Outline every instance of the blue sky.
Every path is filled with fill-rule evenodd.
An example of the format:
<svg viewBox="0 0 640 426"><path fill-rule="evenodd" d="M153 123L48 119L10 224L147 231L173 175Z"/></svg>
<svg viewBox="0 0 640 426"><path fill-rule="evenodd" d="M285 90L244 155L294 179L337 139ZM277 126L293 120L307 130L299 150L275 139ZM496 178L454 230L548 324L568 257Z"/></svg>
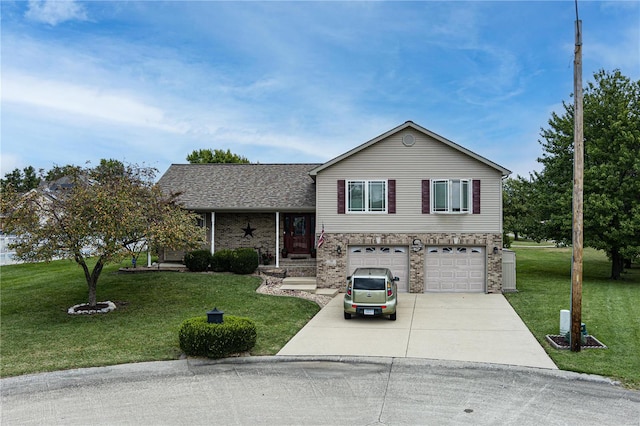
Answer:
<svg viewBox="0 0 640 426"><path fill-rule="evenodd" d="M409 119L523 176L541 168L535 159L542 154L538 136L553 111L562 112L561 101L572 101L575 6L573 1L328 2L98 1L1 1L1 175L26 165L47 170L56 165L96 165L104 157L157 168L161 175L171 163L186 163L186 155L198 148L227 149L260 163L323 162L377 136ZM578 7L583 26L583 71L585 86L598 69L618 69L634 80L640 79L640 1L595 2L580 1Z"/></svg>

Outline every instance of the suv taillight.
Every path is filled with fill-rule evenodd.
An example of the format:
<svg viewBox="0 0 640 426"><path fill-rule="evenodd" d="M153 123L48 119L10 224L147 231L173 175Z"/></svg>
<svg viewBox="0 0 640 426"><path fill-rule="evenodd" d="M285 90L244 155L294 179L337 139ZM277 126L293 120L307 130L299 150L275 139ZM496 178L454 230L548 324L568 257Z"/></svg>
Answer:
<svg viewBox="0 0 640 426"><path fill-rule="evenodd" d="M352 293L352 291L351 286L349 286L351 285L347 286L347 293L350 297Z"/></svg>
<svg viewBox="0 0 640 426"><path fill-rule="evenodd" d="M389 286L387 288L387 296L392 296L393 292L392 293L392 288L393 287Z"/></svg>

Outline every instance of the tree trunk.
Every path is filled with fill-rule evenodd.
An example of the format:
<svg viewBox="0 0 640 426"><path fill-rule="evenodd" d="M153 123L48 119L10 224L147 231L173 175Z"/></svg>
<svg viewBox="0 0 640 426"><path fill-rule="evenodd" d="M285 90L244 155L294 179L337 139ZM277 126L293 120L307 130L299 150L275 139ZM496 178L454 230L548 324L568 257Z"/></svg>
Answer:
<svg viewBox="0 0 640 426"><path fill-rule="evenodd" d="M91 280L92 281L87 282L88 286L88 303L90 307L95 307L97 303L97 297L96 295L97 291L97 287L96 282Z"/></svg>
<svg viewBox="0 0 640 426"><path fill-rule="evenodd" d="M84 259L80 254L76 254L75 259L78 264L82 267L88 287L88 305L91 307L95 307L97 304L97 282L104 265L104 260L100 257L91 273Z"/></svg>
<svg viewBox="0 0 640 426"><path fill-rule="evenodd" d="M614 248L611 253L612 264L611 275L611 279L616 280L620 279L624 264L624 259L617 248Z"/></svg>
<svg viewBox="0 0 640 426"><path fill-rule="evenodd" d="M92 272L88 281L89 291L89 305L92 307L96 306L97 302L96 297L97 289L97 285L98 279L100 275L104 265L103 259L99 258Z"/></svg>

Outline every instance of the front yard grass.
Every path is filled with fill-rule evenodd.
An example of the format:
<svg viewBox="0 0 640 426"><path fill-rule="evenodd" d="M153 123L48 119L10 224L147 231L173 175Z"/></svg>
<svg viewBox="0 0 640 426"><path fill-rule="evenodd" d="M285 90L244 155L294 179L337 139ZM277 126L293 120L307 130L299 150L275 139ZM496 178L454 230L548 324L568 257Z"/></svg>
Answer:
<svg viewBox="0 0 640 426"><path fill-rule="evenodd" d="M261 282L258 277L226 274L204 274L165 272L137 274L117 274L118 264L106 267L98 283L98 301L112 300L118 304L118 310L105 315L71 316L66 313L70 306L87 301L87 288L80 268L70 261L58 261L47 264L29 264L0 267L0 376L4 377L38 372L135 362L177 359L180 355L177 332L182 320L204 314L214 306L230 315L249 317L257 323L258 337L252 355L273 355L320 310L316 304L303 299L264 295L254 292ZM640 389L640 269L637 265L626 273L621 281L609 281L610 264L603 253L585 248L582 317L589 333L607 345L609 349L585 349L578 353L552 348L545 340L546 334L558 334L560 309L570 309L571 291L571 248L517 248L517 292L505 296L560 369L609 376L631 388Z"/></svg>
<svg viewBox="0 0 640 426"><path fill-rule="evenodd" d="M87 301L87 287L82 271L75 263L68 261L57 261L49 263L2 266L0 270L0 376L4 377L38 372L135 362L177 359L181 353L178 342L178 328L186 318L203 315L215 307L230 315L249 317L256 322L258 337L251 355L273 355L320 310L318 305L306 300L290 297L271 296L255 293L260 281L258 277L226 274L159 272L132 274L117 274L118 265L110 265L105 268L98 283L98 301L110 300L118 304L118 309L108 314L85 316L71 316L66 313L70 306Z"/></svg>
<svg viewBox="0 0 640 426"><path fill-rule="evenodd" d="M517 259L517 293L506 294L508 300L560 369L602 375L621 381L627 387L640 389L640 268L636 264L623 275L623 280L615 281L609 279L611 265L604 253L585 248L583 265L582 321L586 326L588 332L606 345L609 349L584 349L576 353L566 350L556 350L546 342L545 335L550 334L559 334L559 317L561 309L570 309L571 299L571 248L515 248Z"/></svg>
<svg viewBox="0 0 640 426"><path fill-rule="evenodd" d="M511 243L511 248L515 249L516 248L524 246L525 247L545 247L553 246L557 245L553 242L547 241L543 241L537 242L532 240L524 239L520 239L518 240L512 240Z"/></svg>

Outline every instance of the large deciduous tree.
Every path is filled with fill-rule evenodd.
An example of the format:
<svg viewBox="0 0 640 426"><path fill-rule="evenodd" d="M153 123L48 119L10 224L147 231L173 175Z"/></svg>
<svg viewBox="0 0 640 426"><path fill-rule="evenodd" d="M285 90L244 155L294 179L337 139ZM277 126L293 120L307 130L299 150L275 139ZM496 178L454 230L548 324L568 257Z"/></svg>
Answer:
<svg viewBox="0 0 640 426"><path fill-rule="evenodd" d="M505 231L513 233L515 240L518 240L521 236L528 235L528 231L531 227L530 221L534 220L530 210L531 204L530 200L531 194L531 181L520 176L514 178L509 178L504 181L503 188L503 219Z"/></svg>
<svg viewBox="0 0 640 426"><path fill-rule="evenodd" d="M250 162L247 158L234 154L229 150L225 151L220 149L202 149L198 150L195 150L185 158L192 164L209 163L241 163L245 164Z"/></svg>
<svg viewBox="0 0 640 426"><path fill-rule="evenodd" d="M10 193L1 200L5 223L5 230L19 237L14 246L17 258L27 261L48 261L58 258L74 259L82 267L88 287L88 305L96 306L97 283L103 268L109 262L119 261L125 256L136 256L136 251L144 245L174 248L194 248L203 243L203 230L197 226L197 215L181 208L175 201L176 196L163 194L154 181L155 169L126 166L118 161L103 161L95 168L70 168L69 185L30 191L25 195ZM91 269L87 260L94 257L95 265Z"/></svg>
<svg viewBox="0 0 640 426"><path fill-rule="evenodd" d="M636 256L640 247L640 81L632 81L616 70L612 72L599 71L594 76L595 81L588 84L584 92L584 127L585 149L584 178L584 245L606 251L612 262L611 278L620 279L625 258ZM536 207L544 224L539 232L545 237L567 242L571 242L574 117L574 106L563 102L564 112L561 116L553 112L548 128L542 130L544 154L538 161L544 165L543 171L535 175L537 200Z"/></svg>

